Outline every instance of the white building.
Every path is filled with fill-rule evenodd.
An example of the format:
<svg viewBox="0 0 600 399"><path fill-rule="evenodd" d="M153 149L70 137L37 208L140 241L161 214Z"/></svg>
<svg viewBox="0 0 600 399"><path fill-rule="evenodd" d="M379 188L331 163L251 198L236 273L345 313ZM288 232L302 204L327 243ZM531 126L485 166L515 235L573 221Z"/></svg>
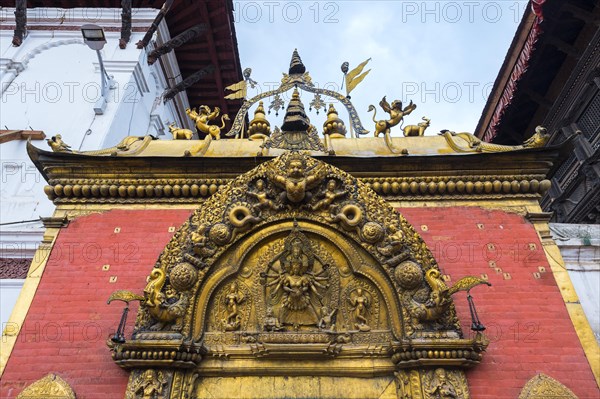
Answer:
<svg viewBox="0 0 600 399"><path fill-rule="evenodd" d="M26 9L26 33L20 46L13 46L13 36L18 25L14 8L0 7L0 74L1 92L0 115L0 157L2 165L2 182L0 190L0 323L4 327L23 283L27 268L42 238L44 227L40 218L52 216L54 206L44 193L45 181L26 154L27 131L38 131L31 142L37 147L50 149L43 140L59 134L63 141L78 151L95 150L114 146L127 136L151 135L159 139L172 139L167 125L173 122L178 126L194 129L184 111L190 107L187 90L180 91L172 100L163 101L163 93L191 74L180 70L177 55L190 55L190 50L172 51L164 54L152 66L146 61L149 52L171 39L171 33L181 34L180 24L195 25L213 21L213 27L224 25L221 21L230 20L231 8L225 0L224 16L212 10L209 18L190 11L187 5L175 5L159 23L153 38L145 49L138 49L136 43L144 38L159 13L159 8L133 8L130 41L124 50L119 46L122 30L122 8L56 8L51 6ZM229 73L218 73L219 84L209 75L203 85L221 87L242 80L233 27L226 25L226 29L211 30L187 44L205 47L221 34L232 43L230 53L206 60L196 57L200 63L223 67L224 61L233 60L233 66L227 65ZM100 52L106 72L113 80L107 96L107 104L103 114L97 114L93 108L102 91L100 64L96 53L84 43L80 27L85 24L95 24L103 28L107 42ZM168 27L170 17L179 22L178 28ZM145 6L161 7L158 3Z"/></svg>

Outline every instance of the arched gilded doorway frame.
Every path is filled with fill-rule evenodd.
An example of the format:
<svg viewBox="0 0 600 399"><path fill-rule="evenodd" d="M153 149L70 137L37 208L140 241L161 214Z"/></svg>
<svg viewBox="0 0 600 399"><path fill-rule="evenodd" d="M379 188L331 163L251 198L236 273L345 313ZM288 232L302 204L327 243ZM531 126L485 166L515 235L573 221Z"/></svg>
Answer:
<svg viewBox="0 0 600 399"><path fill-rule="evenodd" d="M251 374L269 376L276 368L264 367L269 358L322 365L333 359L343 366L330 369L332 374L343 372L360 374L360 368L343 367L345 357L367 364L374 358L387 362L379 371L395 379L399 398L425 398L440 388L452 390L461 398L469 397L463 369L478 364L488 341L479 332L474 339L463 339L451 295L459 290L468 289L484 281L474 277L461 278L452 288L446 285L436 262L423 240L406 220L366 185L339 169L299 152L290 152L262 164L230 182L198 208L167 245L150 273L132 340L110 344L116 364L132 371L126 397L135 398L148 391L161 398L193 398L200 380L227 371L224 362L244 359L232 370L235 375ZM359 260L351 259L351 274L366 279L371 285L349 292L339 306L351 304L354 319L332 332L321 328L317 299L329 295L323 281L332 276L326 263L312 260L318 242L338 243L340 252L347 258L358 255ZM263 268L265 286L275 287L271 296L280 298L285 315L265 314L253 325L244 324L239 309L244 306L253 309L249 288L233 282L226 293L228 279L241 273L241 266L253 248L270 245L275 248ZM379 294L385 305L378 308L388 312L389 334L376 336L370 325L374 319L366 314ZM234 337L213 345L206 336L208 315L220 312L216 307L224 298L229 301L222 321L216 320L212 325L221 325L221 335ZM220 299L210 302L221 289ZM216 367L213 358L218 358L220 363Z"/></svg>

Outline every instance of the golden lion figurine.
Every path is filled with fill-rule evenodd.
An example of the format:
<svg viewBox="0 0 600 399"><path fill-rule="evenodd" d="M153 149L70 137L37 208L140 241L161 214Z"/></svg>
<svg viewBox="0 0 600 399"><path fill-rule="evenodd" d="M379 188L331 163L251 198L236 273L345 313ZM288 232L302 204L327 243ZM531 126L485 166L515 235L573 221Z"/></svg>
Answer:
<svg viewBox="0 0 600 399"><path fill-rule="evenodd" d="M194 120L197 130L211 136L216 140L220 139L221 130L225 127L225 120L230 120L227 114L222 115L221 120L221 126L209 125L208 122L217 118L220 113L220 108L216 106L212 113L210 107L203 105L198 108L199 112L195 109L186 109L186 113L190 119Z"/></svg>
<svg viewBox="0 0 600 399"><path fill-rule="evenodd" d="M383 110L390 115L390 120L376 120L376 106L370 105L368 109L369 112L374 111L373 118L372 118L375 123L375 137L378 137L380 133L383 133L389 136L391 128L397 125L403 121L403 117L411 113L417 106L411 101L408 106L402 109L402 102L399 100L394 100L391 105L386 101L386 97L385 95L379 104Z"/></svg>

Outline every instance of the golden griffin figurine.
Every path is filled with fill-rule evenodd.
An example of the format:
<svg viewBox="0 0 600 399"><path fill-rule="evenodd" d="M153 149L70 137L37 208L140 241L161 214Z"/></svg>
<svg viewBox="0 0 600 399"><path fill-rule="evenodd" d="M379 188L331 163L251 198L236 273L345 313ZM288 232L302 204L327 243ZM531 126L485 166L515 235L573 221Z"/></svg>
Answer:
<svg viewBox="0 0 600 399"><path fill-rule="evenodd" d="M375 137L379 137L380 133L383 133L389 136L391 128L399 124L403 121L403 117L409 114L416 109L416 105L411 101L406 107L402 108L402 101L398 100L394 100L391 105L387 101L385 95L379 104L384 111L390 115L390 120L376 120L376 109L374 105L369 105L368 112L375 111L372 118L375 123Z"/></svg>
<svg viewBox="0 0 600 399"><path fill-rule="evenodd" d="M221 126L209 125L210 121L217 119L220 113L220 108L216 107L211 112L211 108L205 105L198 107L198 111L195 109L186 109L186 113L190 119L194 121L199 132L209 135L215 140L219 140L221 131L225 126L225 122L230 120L229 116L225 114L221 116Z"/></svg>

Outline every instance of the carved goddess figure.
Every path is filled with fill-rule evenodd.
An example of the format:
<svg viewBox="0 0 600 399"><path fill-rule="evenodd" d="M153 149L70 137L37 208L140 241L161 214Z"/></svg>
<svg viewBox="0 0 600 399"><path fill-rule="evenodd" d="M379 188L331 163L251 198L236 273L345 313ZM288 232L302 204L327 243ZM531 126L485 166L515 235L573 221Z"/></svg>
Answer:
<svg viewBox="0 0 600 399"><path fill-rule="evenodd" d="M225 331L233 331L239 329L241 322L241 316L239 315L238 306L241 303L245 300L243 293L239 290L236 282L233 282L230 286L229 293L225 296L226 310L226 316L223 320L225 327Z"/></svg>
<svg viewBox="0 0 600 399"><path fill-rule="evenodd" d="M349 299L351 304L354 308L353 311L355 326L358 330L363 332L370 331L371 327L368 325L367 314L367 310L371 303L371 298L369 293L360 288L359 287L356 291L352 292Z"/></svg>

